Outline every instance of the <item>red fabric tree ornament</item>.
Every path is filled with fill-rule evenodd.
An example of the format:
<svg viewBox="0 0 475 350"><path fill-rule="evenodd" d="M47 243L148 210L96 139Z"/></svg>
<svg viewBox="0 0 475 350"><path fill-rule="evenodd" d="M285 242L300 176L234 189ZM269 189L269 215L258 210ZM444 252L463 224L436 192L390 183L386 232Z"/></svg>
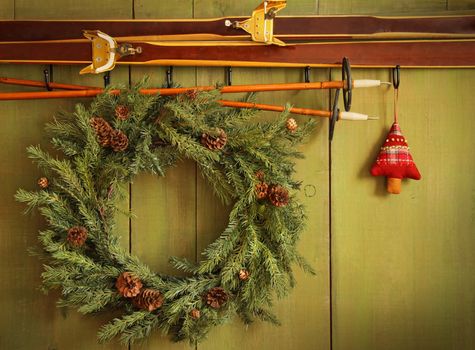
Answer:
<svg viewBox="0 0 475 350"><path fill-rule="evenodd" d="M384 176L388 179L387 184L387 192L394 194L399 194L401 191L401 182L403 178L409 178L418 180L422 177L417 168L409 151L409 148L405 138L402 133L397 121L393 123L393 124L377 158L371 169L371 174L374 176Z"/></svg>

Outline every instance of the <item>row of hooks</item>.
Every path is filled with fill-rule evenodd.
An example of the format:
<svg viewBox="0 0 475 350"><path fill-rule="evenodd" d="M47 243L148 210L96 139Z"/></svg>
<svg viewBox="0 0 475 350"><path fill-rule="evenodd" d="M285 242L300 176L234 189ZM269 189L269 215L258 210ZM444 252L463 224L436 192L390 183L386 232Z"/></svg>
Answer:
<svg viewBox="0 0 475 350"><path fill-rule="evenodd" d="M348 58L344 57L342 63L342 81L346 82L346 84L343 88L343 95L344 107L347 112L351 110L353 81L351 74L351 66ZM340 93L340 89L336 89L332 107L332 115L330 119L329 132L329 141L332 142L336 122L340 113L338 106L339 97ZM53 66L50 64L49 69L44 69L44 78L45 86L48 91L52 90L50 84L53 79ZM396 65L392 70L392 83L395 90L399 89L400 81L400 66ZM173 85L173 66L169 66L166 71L166 84L167 88L171 88ZM232 67L225 67L225 82L228 86L232 85ZM310 67L308 66L304 68L304 79L306 83L310 83ZM104 87L110 86L110 70L103 75L104 83Z"/></svg>
<svg viewBox="0 0 475 350"><path fill-rule="evenodd" d="M50 84L53 80L53 65L50 65L49 68L44 70L44 78L45 86L48 91L52 90ZM351 71L348 60L345 57L343 61L342 72L342 76L343 80L351 81ZM397 89L399 88L400 80L400 66L396 64L396 67L392 69L392 80L394 88ZM167 88L173 87L173 66L169 66L166 71L166 84ZM226 85L231 86L232 84L232 67L225 67L225 81ZM351 87L347 88L349 89L344 89L344 95L345 105L351 106ZM304 67L304 79L305 83L310 83L310 66ZM110 70L104 74L103 78L104 82L104 87L110 86Z"/></svg>

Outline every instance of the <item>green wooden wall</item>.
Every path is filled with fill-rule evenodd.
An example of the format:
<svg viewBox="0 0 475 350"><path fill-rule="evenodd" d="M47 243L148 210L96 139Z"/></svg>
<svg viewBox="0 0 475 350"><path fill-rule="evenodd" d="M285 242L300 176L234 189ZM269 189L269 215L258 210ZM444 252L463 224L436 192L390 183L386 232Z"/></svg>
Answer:
<svg viewBox="0 0 475 350"><path fill-rule="evenodd" d="M400 92L400 123L423 177L422 181L404 181L402 195L392 197L384 192L384 179L370 177L368 170L392 121L392 90L388 88L354 91L353 110L380 116L380 120L363 123L339 123L331 149L327 141L328 122L322 120L310 142L302 148L307 158L299 162L297 177L303 182L302 200L309 210L309 223L299 248L318 270L317 278L297 273L298 285L290 297L277 303L276 311L284 324L279 328L259 323L246 328L238 321L214 330L207 341L196 347L200 350L235 349L330 350L475 349L475 185L471 175L475 173L475 102L472 89L475 83L475 70L416 69L403 71ZM58 109L71 109L78 100L45 101L1 102L0 166L0 291L0 349L120 349L118 342L98 346L95 336L98 326L115 316L103 313L97 317L84 317L72 310L58 310L55 306L56 292L45 296L38 290L42 263L26 251L36 244L36 232L44 224L38 214L22 216L23 207L12 199L17 187L34 188L39 173L26 157L24 148L31 144L46 144L43 126ZM124 234L123 243L155 269L170 272L167 260L170 255L184 256L192 260L198 259L203 248L215 239L227 221L227 210L213 196L192 162L184 162L161 179L143 175L131 185L131 196L123 205L130 205L137 216L130 225L125 218L118 219ZM160 1L148 0L45 0L0 0L0 19L198 18L249 14L259 1L191 0ZM473 13L475 2L459 0L290 0L284 14L378 14ZM243 69L234 69L234 84L301 81L303 73L297 69ZM329 91L260 94L259 102L281 104L289 101L298 106L320 109L329 108ZM185 86L223 81L223 69L185 67L175 69L175 80ZM119 67L112 74L112 82L136 82L146 73L158 86L164 82L164 68ZM101 76L78 76L79 67L54 67L54 80L94 85L102 84ZM0 65L0 75L41 80L43 66ZM189 349L187 344L174 344L157 334L144 344L134 345L130 349ZM354 78L389 79L389 70L353 70ZM341 73L334 69L313 69L311 80L337 79Z"/></svg>

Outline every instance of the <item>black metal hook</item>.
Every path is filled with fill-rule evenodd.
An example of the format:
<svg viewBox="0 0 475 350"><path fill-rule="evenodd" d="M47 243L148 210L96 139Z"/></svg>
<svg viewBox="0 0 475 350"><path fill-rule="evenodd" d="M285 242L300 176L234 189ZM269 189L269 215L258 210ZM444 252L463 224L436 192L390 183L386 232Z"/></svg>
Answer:
<svg viewBox="0 0 475 350"><path fill-rule="evenodd" d="M350 111L351 107L352 99L352 91L353 83L351 73L351 66L348 58L344 57L342 61L342 79L344 83L343 94L344 105L346 112Z"/></svg>
<svg viewBox="0 0 475 350"><path fill-rule="evenodd" d="M166 80L167 88L171 88L173 84L173 66L169 66L167 70L166 71Z"/></svg>
<svg viewBox="0 0 475 350"><path fill-rule="evenodd" d="M230 66L225 68L225 77L226 85L231 86L232 84L232 66L231 68Z"/></svg>
<svg viewBox="0 0 475 350"><path fill-rule="evenodd" d="M44 81L47 91L51 91L53 90L50 84L52 80L53 72L53 67L54 66L50 65L50 70L46 69L43 71L44 75Z"/></svg>
<svg viewBox="0 0 475 350"><path fill-rule="evenodd" d="M103 78L104 82L104 87L107 88L110 84L110 71L108 71L104 74Z"/></svg>
<svg viewBox="0 0 475 350"><path fill-rule="evenodd" d="M392 77L393 85L394 89L398 89L400 84L400 65L396 65L395 68L392 69Z"/></svg>
<svg viewBox="0 0 475 350"><path fill-rule="evenodd" d="M339 108L338 107L338 103L340 91L340 89L337 89L335 93L335 97L333 103L332 110L332 114L330 119L329 132L329 141L331 142L333 138L335 126L339 116L340 112Z"/></svg>
<svg viewBox="0 0 475 350"><path fill-rule="evenodd" d="M310 66L306 66L304 70L304 79L305 83L309 83L310 81L310 68L311 70Z"/></svg>

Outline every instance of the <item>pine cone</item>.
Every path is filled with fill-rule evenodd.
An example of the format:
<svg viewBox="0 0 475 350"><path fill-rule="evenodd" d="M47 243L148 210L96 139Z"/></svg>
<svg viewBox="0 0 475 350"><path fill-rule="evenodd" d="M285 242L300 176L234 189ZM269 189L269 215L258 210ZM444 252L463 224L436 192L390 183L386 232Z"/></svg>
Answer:
<svg viewBox="0 0 475 350"><path fill-rule="evenodd" d="M118 119L123 120L125 120L129 118L129 110L127 106L123 105L118 105L115 109L115 115Z"/></svg>
<svg viewBox="0 0 475 350"><path fill-rule="evenodd" d="M282 207L287 205L289 201L289 194L287 189L279 185L272 185L269 189L268 193L268 197L270 201L273 205L278 207Z"/></svg>
<svg viewBox="0 0 475 350"><path fill-rule="evenodd" d="M81 226L77 226L70 228L68 231L67 240L69 244L75 247L79 247L83 245L85 242L87 238L88 232L86 228Z"/></svg>
<svg viewBox="0 0 475 350"><path fill-rule="evenodd" d="M37 182L39 187L43 189L44 189L48 188L49 184L49 180L45 177L40 177L42 178L39 178Z"/></svg>
<svg viewBox="0 0 475 350"><path fill-rule="evenodd" d="M241 269L239 272L239 279L243 281L248 280L250 274L248 273L250 272L245 269Z"/></svg>
<svg viewBox="0 0 475 350"><path fill-rule="evenodd" d="M258 199L263 199L267 197L268 193L268 187L267 183L263 182L256 184L256 194Z"/></svg>
<svg viewBox="0 0 475 350"><path fill-rule="evenodd" d="M191 100L197 99L196 98L198 95L198 91L195 89L191 90L186 91L185 95Z"/></svg>
<svg viewBox="0 0 475 350"><path fill-rule="evenodd" d="M152 289L142 289L139 294L132 299L132 303L138 308L147 310L152 311L162 306L164 298L160 291Z"/></svg>
<svg viewBox="0 0 475 350"><path fill-rule="evenodd" d="M142 287L142 284L139 278L136 277L129 272L123 272L117 279L115 285L121 295L128 298L134 297L139 294Z"/></svg>
<svg viewBox="0 0 475 350"><path fill-rule="evenodd" d="M225 290L221 287L216 287L209 290L206 296L206 300L207 304L213 308L217 309L221 307L228 300L228 296Z"/></svg>
<svg viewBox="0 0 475 350"><path fill-rule="evenodd" d="M258 171L257 171L255 175L258 180L262 182L264 181L265 175L264 171L260 170Z"/></svg>
<svg viewBox="0 0 475 350"><path fill-rule="evenodd" d="M115 152L121 152L126 150L128 146L128 139L126 135L121 131L119 130L113 130L110 135L110 145Z"/></svg>
<svg viewBox="0 0 475 350"><path fill-rule="evenodd" d="M95 130L96 136L97 134L99 144L103 147L108 147L110 144L110 139L113 129L107 121L100 117L94 117L90 119L90 124L93 128Z"/></svg>
<svg viewBox="0 0 475 350"><path fill-rule="evenodd" d="M211 134L207 134L203 133L201 139L201 143L208 148L212 150L219 149L217 150L223 149L227 142L227 136L223 129L218 128Z"/></svg>
<svg viewBox="0 0 475 350"><path fill-rule="evenodd" d="M295 119L293 118L288 118L286 122L286 128L291 132L295 132L297 130L298 126L298 125Z"/></svg>
<svg viewBox="0 0 475 350"><path fill-rule="evenodd" d="M194 310L191 310L190 315L194 320L195 318L195 320L200 318L201 316L201 314L200 310L196 309L192 309Z"/></svg>

